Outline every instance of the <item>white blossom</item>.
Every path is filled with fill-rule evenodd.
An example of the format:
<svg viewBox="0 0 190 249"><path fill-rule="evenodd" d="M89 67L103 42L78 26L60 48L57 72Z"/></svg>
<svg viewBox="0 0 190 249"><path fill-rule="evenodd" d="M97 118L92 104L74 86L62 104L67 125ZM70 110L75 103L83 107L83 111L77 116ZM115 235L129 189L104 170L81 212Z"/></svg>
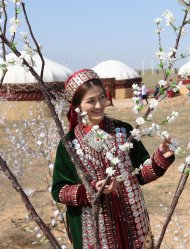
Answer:
<svg viewBox="0 0 190 249"><path fill-rule="evenodd" d="M57 222L54 218L51 222L51 223L53 227L57 225Z"/></svg>
<svg viewBox="0 0 190 249"><path fill-rule="evenodd" d="M54 212L54 216L55 218L58 214L59 216L59 212L60 213L58 209L57 208Z"/></svg>
<svg viewBox="0 0 190 249"><path fill-rule="evenodd" d="M167 85L167 81L163 80L159 80L158 83L160 87L165 87Z"/></svg>
<svg viewBox="0 0 190 249"><path fill-rule="evenodd" d="M99 129L99 125L95 125L92 127L94 130L98 130Z"/></svg>
<svg viewBox="0 0 190 249"><path fill-rule="evenodd" d="M67 246L66 245L62 245L61 248L62 249L67 249Z"/></svg>
<svg viewBox="0 0 190 249"><path fill-rule="evenodd" d="M111 159L111 163L113 163L115 165L119 163L121 161L117 158L119 157L113 157L115 158Z"/></svg>
<svg viewBox="0 0 190 249"><path fill-rule="evenodd" d="M131 175L139 174L140 169L139 168L135 168L133 172L132 171Z"/></svg>
<svg viewBox="0 0 190 249"><path fill-rule="evenodd" d="M175 151L175 155L179 155L177 156L184 154L185 154L185 150L179 146L180 147L177 147Z"/></svg>
<svg viewBox="0 0 190 249"><path fill-rule="evenodd" d="M160 134L162 139L168 139L170 136L168 132L166 131L162 131L164 132L160 132L162 133Z"/></svg>
<svg viewBox="0 0 190 249"><path fill-rule="evenodd" d="M165 19L167 27L168 26L173 24L175 20L173 13L169 10L167 9L163 14L163 15Z"/></svg>
<svg viewBox="0 0 190 249"><path fill-rule="evenodd" d="M139 109L138 105L135 105L133 108L133 112L137 114L139 113Z"/></svg>
<svg viewBox="0 0 190 249"><path fill-rule="evenodd" d="M189 167L190 163L190 156L186 157L185 163L186 162Z"/></svg>
<svg viewBox="0 0 190 249"><path fill-rule="evenodd" d="M52 163L48 165L49 169L52 170L54 168L54 164Z"/></svg>
<svg viewBox="0 0 190 249"><path fill-rule="evenodd" d="M133 90L139 90L139 85L134 83L132 86Z"/></svg>
<svg viewBox="0 0 190 249"><path fill-rule="evenodd" d="M115 171L112 167L108 167L107 169L106 167L106 174L109 176L113 176L116 170Z"/></svg>
<svg viewBox="0 0 190 249"><path fill-rule="evenodd" d="M156 57L161 60L166 60L168 57L167 53L163 51L157 51L156 53Z"/></svg>
<svg viewBox="0 0 190 249"><path fill-rule="evenodd" d="M113 154L111 152L107 152L106 154L106 158L111 161L113 158Z"/></svg>
<svg viewBox="0 0 190 249"><path fill-rule="evenodd" d="M138 141L139 141L141 137L140 130L138 129L133 129L131 132L131 134L134 138L135 139Z"/></svg>
<svg viewBox="0 0 190 249"><path fill-rule="evenodd" d="M79 115L84 116L88 114L86 113L88 112L84 111Z"/></svg>
<svg viewBox="0 0 190 249"><path fill-rule="evenodd" d="M190 143L189 141L187 148L188 149L190 149Z"/></svg>
<svg viewBox="0 0 190 249"><path fill-rule="evenodd" d="M123 151L129 151L132 147L133 149L133 144L129 142L128 142L124 143L124 144L119 146L119 149Z"/></svg>
<svg viewBox="0 0 190 249"><path fill-rule="evenodd" d="M174 151L178 148L178 144L177 140L172 138L170 141L169 145L168 145L170 149L170 150Z"/></svg>
<svg viewBox="0 0 190 249"><path fill-rule="evenodd" d="M147 121L151 121L153 117L154 116L150 113L149 113L146 118Z"/></svg>
<svg viewBox="0 0 190 249"><path fill-rule="evenodd" d="M81 112L79 108L75 108L75 113L76 111L79 115Z"/></svg>
<svg viewBox="0 0 190 249"><path fill-rule="evenodd" d="M158 100L154 99L152 99L151 101L150 99L150 104L149 105L151 109L155 109L158 105Z"/></svg>
<svg viewBox="0 0 190 249"><path fill-rule="evenodd" d="M157 24L161 23L162 19L163 18L157 18L153 21Z"/></svg>
<svg viewBox="0 0 190 249"><path fill-rule="evenodd" d="M141 125L145 123L145 119L142 117L138 117L136 120L137 125Z"/></svg>

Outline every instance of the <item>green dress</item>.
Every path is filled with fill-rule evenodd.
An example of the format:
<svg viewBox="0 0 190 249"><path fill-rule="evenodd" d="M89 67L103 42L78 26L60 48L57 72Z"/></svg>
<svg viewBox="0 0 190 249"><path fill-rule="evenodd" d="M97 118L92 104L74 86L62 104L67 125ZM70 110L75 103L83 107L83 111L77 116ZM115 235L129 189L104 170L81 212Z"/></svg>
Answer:
<svg viewBox="0 0 190 249"><path fill-rule="evenodd" d="M121 166L118 170L120 173L126 170L129 178L123 182L119 183L122 194L122 198L118 193L108 194L110 196L102 195L101 202L102 212L101 216L103 220L103 232L100 231L100 248L127 248L131 248L133 242L136 249L145 248L152 248L152 244L148 214L145 205L140 185L153 181L164 174L166 170L173 161L173 158L169 159L165 159L158 150L153 154L151 163L141 169L138 175L130 176L131 168L139 168L149 157L148 153L141 141L133 140L133 147L130 151L129 156L121 154ZM89 193L86 193L85 189L69 156L62 142L60 142L57 149L53 175L52 192L53 199L57 202L61 202L67 205L66 215L73 245L75 249L93 248L90 238L86 238L86 224L91 224L87 220L90 215L84 212L90 212L91 207L90 198L88 198ZM106 117L105 116L103 129L115 138L116 148L125 142L130 133L132 126L126 123ZM89 180L93 186L94 182L106 178L106 175L102 176L103 173L98 172L98 166L94 167L93 163L87 159L88 167L84 163L84 171L87 171L93 177ZM79 124L74 131L69 132L66 136L66 140L71 142L71 147L73 141L80 143L80 136L84 136L82 124ZM131 239L126 227L130 229L133 239ZM79 158L82 164L86 160ZM104 158L101 165L105 165ZM128 218L129 223L125 222ZM92 166L92 170L88 169ZM123 200L121 203L121 197ZM88 232L90 237L90 232Z"/></svg>

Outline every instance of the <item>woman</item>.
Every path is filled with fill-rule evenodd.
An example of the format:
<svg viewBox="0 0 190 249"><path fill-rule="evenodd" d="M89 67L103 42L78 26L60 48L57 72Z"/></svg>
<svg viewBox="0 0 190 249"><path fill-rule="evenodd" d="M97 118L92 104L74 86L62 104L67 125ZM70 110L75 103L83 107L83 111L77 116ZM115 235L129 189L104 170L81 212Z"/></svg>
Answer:
<svg viewBox="0 0 190 249"><path fill-rule="evenodd" d="M98 243L99 248L139 249L144 248L153 248L153 243L149 220L140 185L153 181L163 175L174 159L173 152L169 150L167 143L161 144L147 165L140 167L149 157L148 153L141 142L134 139L132 148L128 154L120 149L133 129L131 125L105 116L104 112L106 104L105 91L102 82L95 72L89 69L85 69L77 72L68 79L65 85L65 91L66 99L70 102L71 106L68 116L70 126L70 130L66 138L71 149L77 156L81 166L80 167L73 164L64 146L61 142L58 147L56 157L53 177L52 194L55 201L63 203L67 205L67 219L73 245L75 249L94 248L94 242ZM99 203L98 226L94 226L93 205L92 201L95 194L99 191L110 168L111 162L107 159L111 152L120 160L116 163L115 169L110 176L110 180L105 187L103 192L100 197ZM108 135L102 143L100 137L94 135L97 128L100 127L101 135ZM82 113L82 119L76 118L75 108ZM139 169L139 175L130 173L135 169ZM94 235L96 227L98 230L98 235ZM86 111L88 119L84 115ZM126 176L121 180L120 176Z"/></svg>

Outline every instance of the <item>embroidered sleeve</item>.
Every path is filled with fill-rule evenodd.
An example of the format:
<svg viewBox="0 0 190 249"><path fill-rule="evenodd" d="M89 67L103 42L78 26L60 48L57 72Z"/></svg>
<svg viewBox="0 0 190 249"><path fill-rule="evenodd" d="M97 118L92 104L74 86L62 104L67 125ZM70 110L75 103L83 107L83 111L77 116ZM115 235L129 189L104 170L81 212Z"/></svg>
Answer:
<svg viewBox="0 0 190 249"><path fill-rule="evenodd" d="M60 202L66 204L66 205L77 206L83 206L90 205L89 198L90 200L90 198L89 194L86 193L86 189L85 189L84 185L80 184L76 184L74 185L66 185L63 187L61 189L59 193L59 198Z"/></svg>
<svg viewBox="0 0 190 249"><path fill-rule="evenodd" d="M173 156L169 158L165 158L162 153L161 153L159 149L153 154L152 161L152 163L148 165L144 165L142 169L141 170L141 176L144 184L155 180L163 175L171 164L172 164L174 160L174 156Z"/></svg>

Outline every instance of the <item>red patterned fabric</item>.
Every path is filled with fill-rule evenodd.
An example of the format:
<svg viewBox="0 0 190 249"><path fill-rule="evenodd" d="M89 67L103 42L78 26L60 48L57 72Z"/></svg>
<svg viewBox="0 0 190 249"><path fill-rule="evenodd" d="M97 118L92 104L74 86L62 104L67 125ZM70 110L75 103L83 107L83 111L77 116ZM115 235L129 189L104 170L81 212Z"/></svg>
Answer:
<svg viewBox="0 0 190 249"><path fill-rule="evenodd" d="M152 162L150 165L146 165L142 168L141 173L145 183L147 183L155 180L164 174L169 166L173 163L174 159L174 156L173 156L169 158L165 158L159 149L154 153L154 154L152 158Z"/></svg>
<svg viewBox="0 0 190 249"><path fill-rule="evenodd" d="M90 204L87 197L86 191L83 185L82 184L79 184L75 185L66 185L63 187L62 188L59 193L59 198L60 202L66 204L66 205L77 206L90 205Z"/></svg>

